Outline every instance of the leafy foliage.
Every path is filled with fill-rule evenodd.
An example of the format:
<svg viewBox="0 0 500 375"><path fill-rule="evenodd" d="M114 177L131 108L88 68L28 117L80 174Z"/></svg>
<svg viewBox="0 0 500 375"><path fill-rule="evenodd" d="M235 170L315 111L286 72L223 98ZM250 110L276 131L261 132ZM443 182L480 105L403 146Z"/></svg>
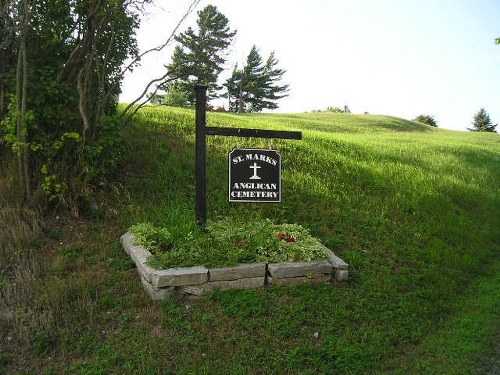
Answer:
<svg viewBox="0 0 500 375"><path fill-rule="evenodd" d="M419 115L412 121L418 122L422 124L431 125L429 126L437 127L437 123L433 116L429 115Z"/></svg>
<svg viewBox="0 0 500 375"><path fill-rule="evenodd" d="M130 231L134 234L138 233L139 238L135 242L155 251L153 257L148 260L148 264L157 268L168 268L172 267L201 265L210 266L226 266L247 263L262 262L266 263L308 261L325 258L325 252L317 239L313 238L305 228L296 224L275 224L269 220L252 220L248 222L236 222L226 219L218 221L210 221L207 225L207 232L200 231L190 232L186 237L178 238L171 249L165 252L158 252L157 242L165 243L163 232L170 234L166 228L157 228L144 223L131 227Z"/></svg>
<svg viewBox="0 0 500 375"><path fill-rule="evenodd" d="M155 104L176 107L185 107L189 106L189 95L182 89L178 85L172 84L168 86L168 89L165 94L154 94L150 95L150 100L151 104Z"/></svg>
<svg viewBox="0 0 500 375"><path fill-rule="evenodd" d="M496 128L498 124L493 125L493 124L489 116L489 115L484 108L481 108L474 116L472 126L473 124L473 128L469 128L467 129L471 131L484 132L496 132Z"/></svg>
<svg viewBox="0 0 500 375"><path fill-rule="evenodd" d="M154 225L148 222L139 223L130 227L129 230L134 236L134 243L137 245L143 246L153 254L159 253L163 251L169 250L172 244L172 236L168 230L169 229L154 226Z"/></svg>
<svg viewBox="0 0 500 375"><path fill-rule="evenodd" d="M119 85L123 75L122 65L125 60L138 54L134 32L138 25L138 15L133 11L150 0L134 0L129 2L74 0L70 1L60 0L18 0L10 2L2 2L0 16L0 110L0 143L9 148L18 155L19 184L24 197L28 199L32 191L43 190L49 200L61 202L76 211L81 201L87 199L94 189L104 181L111 168L116 165L124 147L119 143L121 124L117 121L116 113Z"/></svg>
<svg viewBox="0 0 500 375"><path fill-rule="evenodd" d="M256 45L254 45L247 57L246 63L241 70L236 65L231 76L227 81L225 85L229 99L229 111L240 113L249 112L260 112L265 109L274 109L278 108L276 101L287 96L288 85L279 85L278 83L286 71L277 67L278 63L273 51L264 64Z"/></svg>

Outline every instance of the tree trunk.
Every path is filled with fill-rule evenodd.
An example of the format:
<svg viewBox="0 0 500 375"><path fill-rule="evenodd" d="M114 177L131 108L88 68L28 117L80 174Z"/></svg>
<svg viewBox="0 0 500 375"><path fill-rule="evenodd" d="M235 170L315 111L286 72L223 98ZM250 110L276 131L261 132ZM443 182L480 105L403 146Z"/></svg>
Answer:
<svg viewBox="0 0 500 375"><path fill-rule="evenodd" d="M1 74L6 73L8 69L7 44L8 22L7 1L0 1L0 122L3 118L7 110L6 101L6 86Z"/></svg>
<svg viewBox="0 0 500 375"><path fill-rule="evenodd" d="M6 112L5 95L5 86L3 82L0 82L0 121L2 121L4 116Z"/></svg>
<svg viewBox="0 0 500 375"><path fill-rule="evenodd" d="M21 19L20 42L18 54L16 74L16 106L17 114L16 129L18 141L18 172L23 194L25 198L29 198L31 194L30 184L29 161L28 149L26 144L27 138L26 111L28 75L27 62L27 50L26 43L29 21L29 0L24 0L20 3L21 11Z"/></svg>
<svg viewBox="0 0 500 375"><path fill-rule="evenodd" d="M29 166L29 154L30 150L26 143L27 141L27 135L26 112L27 94L28 74L28 70L26 40L26 32L23 38L21 47L23 64L22 96L21 105L21 110L22 122L24 129L23 136L23 162L25 191L28 198L31 196L31 182ZM29 11L27 11L26 16L29 17ZM26 25L29 23L26 21Z"/></svg>

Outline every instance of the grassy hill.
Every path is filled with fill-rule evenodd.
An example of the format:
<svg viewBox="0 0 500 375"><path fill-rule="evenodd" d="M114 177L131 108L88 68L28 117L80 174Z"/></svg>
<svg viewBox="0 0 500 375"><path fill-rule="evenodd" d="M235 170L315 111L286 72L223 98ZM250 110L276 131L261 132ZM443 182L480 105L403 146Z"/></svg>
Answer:
<svg viewBox="0 0 500 375"><path fill-rule="evenodd" d="M500 297L500 138L495 134L465 133L438 129L397 118L382 116L320 113L287 115L237 115L208 113L208 125L293 130L303 131L303 141L263 140L210 136L208 144L208 219L231 217L252 220L268 217L276 221L301 224L350 264L350 282L340 287L325 285L261 290L215 292L196 300L151 302L141 288L134 266L120 248L117 239L131 225L145 220L167 227L178 240L197 230L194 221L194 116L191 110L147 108L140 113L134 126L126 129L125 139L129 150L118 180L99 200L100 208L77 220L61 215L47 220L42 238L14 256L5 250L2 258L11 260L5 272L0 273L0 285L4 299L0 323L0 368L12 373L81 374L333 374L465 374L498 371L498 353ZM283 165L282 204L230 204L227 200L227 154L233 147L270 147L280 150Z"/></svg>

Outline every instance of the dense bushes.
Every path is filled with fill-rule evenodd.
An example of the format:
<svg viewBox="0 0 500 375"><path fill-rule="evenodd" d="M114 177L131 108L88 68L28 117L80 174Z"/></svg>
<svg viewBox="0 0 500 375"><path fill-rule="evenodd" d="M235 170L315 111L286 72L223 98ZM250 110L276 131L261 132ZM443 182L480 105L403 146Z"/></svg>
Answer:
<svg viewBox="0 0 500 375"><path fill-rule="evenodd" d="M126 59L138 55L134 32L138 25L137 10L150 0L140 0L111 2L80 0L39 0L18 0L1 3L0 11L0 146L15 153L18 162L10 167L11 174L16 176L19 193L25 201L29 201L41 191L49 201L63 203L76 213L81 202L89 197L96 186L105 181L106 175L119 161L123 148L119 135L121 125L116 113L120 82L123 76L122 66ZM0 157L5 158L7 152L1 152Z"/></svg>
<svg viewBox="0 0 500 375"><path fill-rule="evenodd" d="M428 125L430 126L437 127L437 123L433 116L427 115L418 115L413 121Z"/></svg>

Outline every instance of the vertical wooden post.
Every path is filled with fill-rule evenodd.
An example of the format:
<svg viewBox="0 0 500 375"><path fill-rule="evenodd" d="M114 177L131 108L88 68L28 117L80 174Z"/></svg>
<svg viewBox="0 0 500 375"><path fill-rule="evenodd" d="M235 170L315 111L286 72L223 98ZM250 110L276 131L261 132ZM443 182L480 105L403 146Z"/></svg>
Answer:
<svg viewBox="0 0 500 375"><path fill-rule="evenodd" d="M204 227L206 223L207 213L206 180L206 94L207 86L196 86L196 156L195 160L196 164L196 220L200 226Z"/></svg>
<svg viewBox="0 0 500 375"><path fill-rule="evenodd" d="M196 144L195 142L196 153L195 163L196 163L196 203L195 207L197 224L203 228L206 226L207 215L206 160L206 139L207 135L216 135L242 137L271 138L288 139L302 139L302 133L295 131L280 131L260 129L255 129L216 127L206 127L206 96L207 86L196 85Z"/></svg>

